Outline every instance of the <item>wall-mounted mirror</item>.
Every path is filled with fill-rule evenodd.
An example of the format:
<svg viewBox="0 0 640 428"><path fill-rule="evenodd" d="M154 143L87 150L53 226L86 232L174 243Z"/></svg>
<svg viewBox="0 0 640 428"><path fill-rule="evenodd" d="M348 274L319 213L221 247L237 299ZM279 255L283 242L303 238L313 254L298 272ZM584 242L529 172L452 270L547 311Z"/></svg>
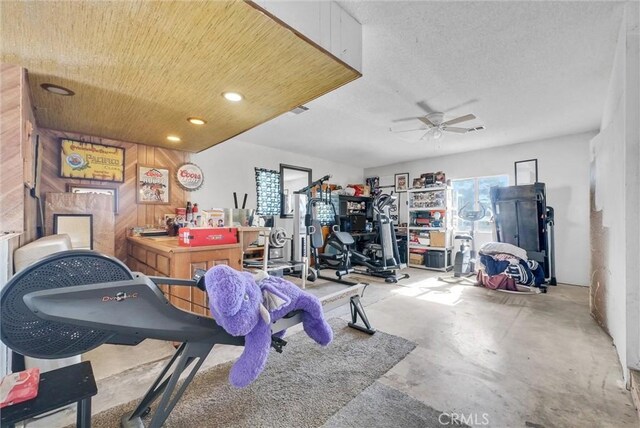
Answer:
<svg viewBox="0 0 640 428"><path fill-rule="evenodd" d="M73 250L74 249L93 249L93 214L53 214L53 229L54 234L68 234L70 237Z"/></svg>
<svg viewBox="0 0 640 428"><path fill-rule="evenodd" d="M293 217L293 213L294 201L293 196L295 192L311 184L312 180L312 170L308 168L284 164L280 164L280 178L281 200L281 218L289 218Z"/></svg>
<svg viewBox="0 0 640 428"><path fill-rule="evenodd" d="M524 185L533 184L538 182L538 170L537 159L529 159L515 162L515 185Z"/></svg>

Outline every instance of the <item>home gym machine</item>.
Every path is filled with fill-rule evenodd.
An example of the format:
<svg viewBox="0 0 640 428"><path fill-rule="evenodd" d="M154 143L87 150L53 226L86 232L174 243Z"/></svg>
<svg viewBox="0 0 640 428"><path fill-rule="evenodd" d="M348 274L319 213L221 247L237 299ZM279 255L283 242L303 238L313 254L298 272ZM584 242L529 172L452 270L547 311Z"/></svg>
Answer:
<svg viewBox="0 0 640 428"><path fill-rule="evenodd" d="M410 277L409 275L396 272L406 266L399 262L400 258L394 229L389 216L389 206L394 203L395 197L388 195L378 195L374 202L374 207L379 243L370 243L363 254L354 249L355 243L353 236L346 232L340 231L340 217L337 212L331 196L331 190L323 190L321 185L331 177L327 175L297 192L296 202L294 210L294 237L297 229L299 234L296 241L301 243L297 246L302 250L306 250L304 241L308 238L309 243L314 260L313 269L309 269L310 277L314 271L316 277L351 285L358 283L343 278L351 273L355 273L384 278L386 282L394 283L401 279ZM315 212L320 205L328 206L333 214L334 222L331 231L325 242L321 223L317 218ZM321 275L321 271L325 266L335 270L336 278ZM316 196L312 197L310 193L316 187ZM305 214L303 224L301 214L303 206ZM305 233L300 233L304 224ZM353 266L358 265L365 269ZM320 248L325 251L320 253Z"/></svg>
<svg viewBox="0 0 640 428"><path fill-rule="evenodd" d="M311 194L312 189L318 186L321 190L322 184L330 179L332 175L326 175L294 193L293 214L293 235L291 239L291 260L302 261L304 269L299 267L294 270L294 275L303 275L302 271L306 270L307 280L314 281L318 276L318 272L310 267L309 254L310 238L307 223L307 214L318 200L323 201L322 192L319 197L312 201Z"/></svg>
<svg viewBox="0 0 640 428"><path fill-rule="evenodd" d="M144 428L142 417L151 413L151 405L155 408L148 426L152 428L161 427L195 376L216 343L244 347L244 337L231 336L210 317L181 310L166 299L158 284L204 289L202 270L197 271L193 280L147 276L130 270L120 261L90 250L71 250L53 254L34 263L14 276L3 288L0 297L2 340L12 350L31 357L53 359L83 354L105 343L134 346L148 338L182 343L133 412L124 415L121 420L121 428ZM361 284L319 298L325 312L350 302L353 322L348 326L373 334L359 299L365 286ZM274 335L301 322L302 313L295 311L272 324L271 330ZM359 314L365 326L354 323ZM274 340L273 346L277 349L283 343ZM179 384L182 373L186 375Z"/></svg>
<svg viewBox="0 0 640 428"><path fill-rule="evenodd" d="M350 257L351 247L355 242L350 234L339 230L340 218L331 199L331 190L322 190L322 185L332 177L330 175L326 175L294 193L294 212L293 216L294 222L292 244L292 258L296 260L303 260L306 264L308 272L308 279L312 281L318 278L354 286L359 282L353 282L342 278L352 272ZM335 223L325 245L321 223L314 212L321 206L326 206L331 209ZM323 268L328 266L336 270L336 277L323 276L321 272ZM313 267L309 266L308 252L313 254L314 262ZM318 250L324 247L326 251L322 254ZM316 196L312 195L312 190L316 188ZM334 251L327 251L330 247Z"/></svg>
<svg viewBox="0 0 640 428"><path fill-rule="evenodd" d="M375 217L375 228L377 231L377 243L370 243L366 245L362 253L354 250L351 251L351 260L354 265L364 266L364 270L355 268L354 272L382 278L389 283L396 283L399 279L409 278L409 274L400 274L397 271L406 267L406 265L401 263L395 231L389 213L389 208L396 201L397 197L389 194L379 194L374 199L373 206Z"/></svg>
<svg viewBox="0 0 640 428"><path fill-rule="evenodd" d="M502 187L492 187L490 192L495 219L496 232L498 241L512 244L526 250L529 258L536 261L542 265L548 285L557 285L555 270L554 215L554 209L546 205L546 191L544 183L535 183L530 185L526 185Z"/></svg>

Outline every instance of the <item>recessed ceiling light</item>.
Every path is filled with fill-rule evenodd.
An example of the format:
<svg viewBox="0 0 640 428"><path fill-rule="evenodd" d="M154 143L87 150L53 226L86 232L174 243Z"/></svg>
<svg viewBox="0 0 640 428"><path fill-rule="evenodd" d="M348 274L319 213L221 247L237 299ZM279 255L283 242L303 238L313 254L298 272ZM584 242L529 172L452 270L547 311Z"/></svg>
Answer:
<svg viewBox="0 0 640 428"><path fill-rule="evenodd" d="M180 142L181 140L181 138L177 136L173 135L168 135L166 139L172 142Z"/></svg>
<svg viewBox="0 0 640 428"><path fill-rule="evenodd" d="M43 89L49 92L57 95L68 96L72 96L75 94L72 90L56 85L48 83L44 83L40 85Z"/></svg>
<svg viewBox="0 0 640 428"><path fill-rule="evenodd" d="M207 123L205 120L197 117L189 117L187 120L191 123L195 125L203 125Z"/></svg>
<svg viewBox="0 0 640 428"><path fill-rule="evenodd" d="M228 101L237 102L241 101L243 98L244 97L240 94L235 92L225 92L222 94L224 98L228 100Z"/></svg>

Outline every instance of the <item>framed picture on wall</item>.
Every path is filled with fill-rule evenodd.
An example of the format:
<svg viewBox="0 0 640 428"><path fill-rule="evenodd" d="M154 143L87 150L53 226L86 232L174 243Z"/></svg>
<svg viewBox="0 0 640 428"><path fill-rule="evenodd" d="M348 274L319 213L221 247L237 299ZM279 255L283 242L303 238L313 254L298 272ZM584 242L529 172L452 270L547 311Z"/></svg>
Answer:
<svg viewBox="0 0 640 428"><path fill-rule="evenodd" d="M124 182L125 151L123 147L110 146L94 143L85 142L62 138L60 141L60 177L65 178L72 178L99 181Z"/></svg>
<svg viewBox="0 0 640 428"><path fill-rule="evenodd" d="M170 204L170 169L138 164L137 169L137 202L140 204Z"/></svg>
<svg viewBox="0 0 640 428"><path fill-rule="evenodd" d="M533 184L538 182L538 170L537 159L529 159L515 162L515 185L524 185Z"/></svg>
<svg viewBox="0 0 640 428"><path fill-rule="evenodd" d="M402 192L406 192L408 190L409 184L409 173L402 173L398 174L395 174L394 178L395 190L396 193Z"/></svg>
<svg viewBox="0 0 640 428"><path fill-rule="evenodd" d="M53 230L54 234L68 234L70 237L73 249L93 249L93 214L53 214Z"/></svg>
<svg viewBox="0 0 640 428"><path fill-rule="evenodd" d="M70 184L66 184L66 191L70 193L80 193L103 194L112 196L113 200L113 204L114 214L118 214L118 188L115 186L104 186L90 185Z"/></svg>

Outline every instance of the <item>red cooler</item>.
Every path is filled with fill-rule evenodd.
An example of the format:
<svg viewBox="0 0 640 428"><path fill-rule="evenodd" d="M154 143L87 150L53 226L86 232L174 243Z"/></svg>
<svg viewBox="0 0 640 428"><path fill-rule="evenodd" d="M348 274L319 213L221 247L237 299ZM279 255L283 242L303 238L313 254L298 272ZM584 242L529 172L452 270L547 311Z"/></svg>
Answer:
<svg viewBox="0 0 640 428"><path fill-rule="evenodd" d="M188 228L184 227L179 229L179 245L182 246L191 247L217 245L232 244L238 243L238 233L237 228L212 228L200 227Z"/></svg>

